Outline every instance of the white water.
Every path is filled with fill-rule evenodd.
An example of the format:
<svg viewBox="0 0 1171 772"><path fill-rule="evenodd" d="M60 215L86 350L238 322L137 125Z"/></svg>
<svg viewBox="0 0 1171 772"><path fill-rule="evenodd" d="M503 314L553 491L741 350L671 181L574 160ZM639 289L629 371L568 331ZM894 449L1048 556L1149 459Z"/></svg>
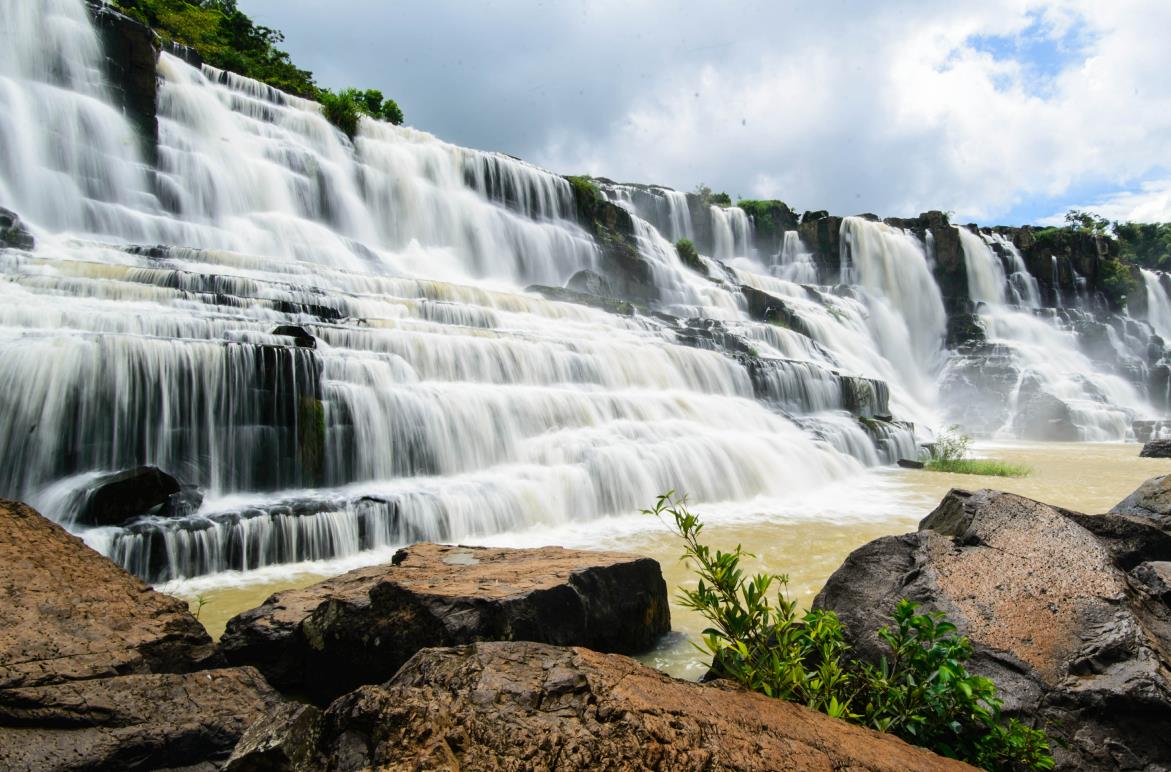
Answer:
<svg viewBox="0 0 1171 772"><path fill-rule="evenodd" d="M85 531L87 541L140 575L155 579L347 556L420 538L452 540L631 513L670 488L686 490L696 503L759 508L915 452L914 433L894 426L872 436L845 411L839 378L819 363L777 364L755 385L741 362L715 351L680 345L671 323L543 300L522 291L530 283L561 285L578 270L597 267L598 248L573 220L571 190L566 180L508 157L455 147L419 131L364 120L353 144L324 120L317 106L206 66L201 72L166 54L160 60L158 168L145 164L134 129L112 104L101 78L101 52L79 0L41 0L2 7L0 87L3 96L1 204L23 214L39 240L34 252L0 251L0 398L1 495L30 499L53 517L101 471L152 463L202 487L207 497L196 516ZM682 266L670 239L694 233L682 194L664 193L667 238L641 217L635 219L637 242L669 311L729 321L739 335L761 341L775 331L745 318L738 295ZM719 210L723 254L748 254L750 228L742 210ZM316 339L316 349L296 348L274 328L302 324ZM882 361L859 359L857 375L881 376L865 367Z"/></svg>
<svg viewBox="0 0 1171 772"><path fill-rule="evenodd" d="M1146 297L1147 320L1158 334L1166 340L1171 340L1171 296L1165 274L1145 269L1141 269Z"/></svg>
<svg viewBox="0 0 1171 772"><path fill-rule="evenodd" d="M417 539L466 540L530 531L553 532L626 518L670 488L685 491L706 511L762 516L879 465L918 453L915 429L886 417L937 425L938 379L946 370L944 307L922 243L910 232L854 217L842 224L842 287L815 287L817 268L795 233L786 234L778 263L763 266L752 252L751 223L741 209L712 207L706 275L683 265L673 242L700 233L684 194L655 187L603 185L605 194L632 214L634 242L659 296L652 313L618 314L544 299L524 289L531 284L561 286L581 269L600 270L600 248L576 222L568 181L510 157L456 147L417 130L364 120L353 143L324 120L318 106L209 67L197 70L166 54L160 60L158 163L152 168L140 154L143 144L102 83L102 55L80 0L32 0L0 7L0 204L23 215L39 241L33 252L0 249L0 494L27 499L62 521L72 517L71 502L103 472L152 463L203 489L207 499L193 516L84 530L88 542L142 576L157 580L318 560L350 560ZM750 320L738 283L766 292L792 316L786 324ZM996 334L1043 352L1061 330L1038 317ZM1064 340L1052 368L1090 367ZM273 331L299 324L317 340L310 350ZM1045 387L1065 395L1071 379L1042 373ZM1013 297L1031 303L1026 285Z"/></svg>
<svg viewBox="0 0 1171 772"><path fill-rule="evenodd" d="M998 234L975 233L961 226L958 230L963 249L971 299L975 303L989 344L996 346L1011 360L1013 369L997 383L989 382L981 386L988 398L978 411L989 417L1000 414L999 425L982 427L1001 437L1019 436L1028 420L1028 412L1042 409L1036 404L1028 404L1035 391L1061 400L1068 408L1078 439L1094 441L1123 439L1128 435L1133 417L1150 413L1150 406L1132 384L1094 359L1080 346L1075 324L1096 325L1095 320L1078 307L1064 316L1039 310L1039 290L1014 246ZM1125 363L1137 358L1116 330L1104 326L1106 357L1111 363ZM954 415L972 415L966 391L949 405ZM961 368L967 363L960 357L952 363ZM1009 263L1007 272L1002 254Z"/></svg>

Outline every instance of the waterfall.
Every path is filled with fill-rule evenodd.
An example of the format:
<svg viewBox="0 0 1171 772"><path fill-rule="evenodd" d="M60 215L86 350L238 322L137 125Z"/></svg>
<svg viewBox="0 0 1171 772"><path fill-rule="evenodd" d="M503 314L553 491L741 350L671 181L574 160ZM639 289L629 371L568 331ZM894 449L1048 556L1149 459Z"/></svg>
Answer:
<svg viewBox="0 0 1171 772"><path fill-rule="evenodd" d="M750 256L752 251L750 246L752 227L746 212L738 207L725 207L710 205L713 240L713 258L726 259L741 256Z"/></svg>
<svg viewBox="0 0 1171 772"><path fill-rule="evenodd" d="M1000 236L973 232L961 226L958 231L963 251L971 301L976 302L985 338L983 350L953 358L942 380L951 416L973 429L1002 436L1035 436L1051 439L1119 440L1128 435L1132 418L1151 409L1140 393L1122 374L1111 369L1146 369L1134 352L1116 331L1077 307L1058 313L1043 313L1038 309L1040 294L1035 280L1028 274L1018 250ZM1002 253L1012 271L1006 276Z"/></svg>
<svg viewBox="0 0 1171 772"><path fill-rule="evenodd" d="M1166 274L1146 269L1141 269L1146 299L1146 318L1157 334L1167 340L1171 340L1171 292Z"/></svg>
<svg viewBox="0 0 1171 772"><path fill-rule="evenodd" d="M929 269L924 245L910 233L888 225L858 217L844 218L841 226L842 276L845 283L857 285L870 313L875 341L883 355L904 375L903 382L920 403L931 406L935 401L934 376L942 364L946 315L939 289Z"/></svg>
<svg viewBox="0 0 1171 772"><path fill-rule="evenodd" d="M783 236L781 248L774 261L773 270L779 277L800 284L816 284L818 280L818 270L813 258L813 254L805 248L797 231L786 231Z"/></svg>
<svg viewBox="0 0 1171 772"><path fill-rule="evenodd" d="M881 380L899 369L867 350L866 319L848 298L851 352L834 356L812 337L748 319L737 289L682 265L672 240L694 233L685 195L655 187L613 196L631 212L638 254L663 298L658 315L617 313L545 299L524 291L529 284L562 285L579 270L598 268L599 247L577 223L568 181L513 158L453 146L418 130L363 120L353 142L325 121L319 106L209 66L197 69L166 53L159 58L157 162L144 159L136 129L113 103L103 73L103 55L81 0L4 3L0 43L0 204L21 213L38 239L34 250L0 249L0 495L28 500L64 522L72 516L67 505L102 473L150 463L203 490L203 505L182 517L145 515L118 527L71 524L94 547L149 581L350 555L423 538L449 540L633 512L667 489L686 490L696 502L738 502L754 511L915 450L911 426L871 420L907 403ZM752 231L742 210L713 212L726 227L721 254L748 255ZM808 314L840 327L823 305ZM731 271L703 257L713 277Z"/></svg>

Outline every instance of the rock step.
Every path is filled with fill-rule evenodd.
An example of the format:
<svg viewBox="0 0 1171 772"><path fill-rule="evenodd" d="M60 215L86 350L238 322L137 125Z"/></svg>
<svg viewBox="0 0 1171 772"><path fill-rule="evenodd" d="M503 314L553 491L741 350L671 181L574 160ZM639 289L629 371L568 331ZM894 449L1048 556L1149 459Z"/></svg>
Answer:
<svg viewBox="0 0 1171 772"><path fill-rule="evenodd" d="M323 713L309 706L288 707L254 725L241 741L225 770L236 772L380 769L495 770L499 769L714 770L839 769L858 770L971 770L969 766L908 745L897 738L854 726L791 703L718 684L706 685L677 680L622 656L528 642L497 642L419 651L385 686L364 686L336 701Z"/></svg>
<svg viewBox="0 0 1171 772"><path fill-rule="evenodd" d="M276 688L325 704L359 685L383 682L420 649L432 646L450 646L485 640L528 640L561 645L579 645L602 651L633 653L650 648L658 637L671 629L667 593L659 564L652 559L618 553L576 551L553 547L534 549L498 549L419 544L397 552L391 564L360 569L306 588L277 593L257 608L230 619L220 645L232 664L256 666Z"/></svg>

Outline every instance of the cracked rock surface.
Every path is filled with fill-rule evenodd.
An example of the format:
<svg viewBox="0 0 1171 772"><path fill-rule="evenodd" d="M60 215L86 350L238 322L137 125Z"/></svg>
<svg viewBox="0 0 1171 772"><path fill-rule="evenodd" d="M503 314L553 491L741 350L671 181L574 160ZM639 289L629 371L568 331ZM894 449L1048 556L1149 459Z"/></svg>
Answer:
<svg viewBox="0 0 1171 772"><path fill-rule="evenodd" d="M885 652L874 632L889 622L895 604L904 597L920 603L923 609L944 612L972 642L975 655L968 668L997 682L1007 713L1048 730L1059 767L1067 769L1167 769L1171 764L1171 636L1167 562L1171 557L1171 541L1158 508L1165 485L1150 481L1115 511L1104 515L1083 515L996 490L951 491L913 534L877 539L852 553L815 600L815 605L838 612L859 655L875 661Z"/></svg>
<svg viewBox="0 0 1171 772"><path fill-rule="evenodd" d="M705 685L674 679L623 656L529 642L495 642L420 651L385 685L360 687L322 711L306 706L288 710L250 728L227 766L233 772L332 770L678 770L961 770L972 768L909 745L896 738L853 726L794 704L714 683Z"/></svg>

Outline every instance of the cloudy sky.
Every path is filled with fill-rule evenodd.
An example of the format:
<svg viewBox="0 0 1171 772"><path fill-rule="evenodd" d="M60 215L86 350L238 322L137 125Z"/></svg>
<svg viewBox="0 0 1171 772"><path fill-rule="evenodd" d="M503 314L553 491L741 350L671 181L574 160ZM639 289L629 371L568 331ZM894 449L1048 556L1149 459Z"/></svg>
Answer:
<svg viewBox="0 0 1171 772"><path fill-rule="evenodd" d="M702 182L737 197L777 197L799 208L909 216L929 208L954 211L959 219L1012 224L1047 220L1076 205L1119 219L1171 220L1171 3L1166 0L982 0L967 2L600 0L430 0L426 1L334 0L325 11L320 0L239 0L239 6L261 23L283 30L292 57L327 86L377 87L398 100L410 124L466 146L504 151L563 173L587 173L690 190Z"/></svg>

